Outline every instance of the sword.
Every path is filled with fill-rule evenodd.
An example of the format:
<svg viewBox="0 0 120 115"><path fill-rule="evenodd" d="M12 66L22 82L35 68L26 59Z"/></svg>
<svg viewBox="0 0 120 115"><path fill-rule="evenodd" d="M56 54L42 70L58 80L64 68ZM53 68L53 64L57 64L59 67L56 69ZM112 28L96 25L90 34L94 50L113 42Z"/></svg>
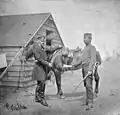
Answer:
<svg viewBox="0 0 120 115"><path fill-rule="evenodd" d="M73 89L72 93L74 93L78 88L81 84L89 75L88 73L80 82L75 88L76 89ZM96 66L98 66L98 63L95 63L93 70L93 74L94 74Z"/></svg>

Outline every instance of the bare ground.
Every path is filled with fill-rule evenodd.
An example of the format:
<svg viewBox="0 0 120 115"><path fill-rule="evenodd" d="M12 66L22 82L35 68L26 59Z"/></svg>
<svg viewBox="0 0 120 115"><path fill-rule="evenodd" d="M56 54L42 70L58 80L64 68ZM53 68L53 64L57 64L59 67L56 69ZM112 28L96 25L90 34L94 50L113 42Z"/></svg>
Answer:
<svg viewBox="0 0 120 115"><path fill-rule="evenodd" d="M25 91L21 90L16 92L16 93L9 94L4 102L5 103L1 102L1 108L0 115L20 115L18 114L27 115L120 115L120 69L120 61L115 59L116 60L110 60L106 62L99 68L100 78L100 94L98 98L94 101L94 108L89 111L87 111L85 110L85 106L83 106L84 98L85 96L83 84L81 84L81 85L76 92L72 93L71 94L72 91L80 81L82 79L80 70L72 73L73 72L68 72L63 75L62 78L62 86L66 99L59 99L56 95L56 86L48 84L46 89L46 93L50 98L48 101L48 103L52 106L51 108L47 108L42 106L38 103L35 103L34 100L34 89L36 88L30 88ZM27 107L27 108L16 110L18 111L12 110L8 110L5 105L7 103L10 105L17 106L16 104L18 103Z"/></svg>

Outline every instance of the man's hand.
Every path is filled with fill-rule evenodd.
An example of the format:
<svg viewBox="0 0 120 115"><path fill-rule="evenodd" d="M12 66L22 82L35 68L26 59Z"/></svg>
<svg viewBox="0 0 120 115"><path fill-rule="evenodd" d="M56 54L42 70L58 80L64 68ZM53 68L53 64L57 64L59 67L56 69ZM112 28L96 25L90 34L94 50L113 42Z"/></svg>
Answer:
<svg viewBox="0 0 120 115"><path fill-rule="evenodd" d="M72 70L76 69L75 68L75 65L72 65Z"/></svg>
<svg viewBox="0 0 120 115"><path fill-rule="evenodd" d="M62 45L58 45L59 49L60 48L64 47Z"/></svg>
<svg viewBox="0 0 120 115"><path fill-rule="evenodd" d="M48 66L51 67L52 67L52 63L49 63Z"/></svg>
<svg viewBox="0 0 120 115"><path fill-rule="evenodd" d="M88 75L91 75L92 73L92 71L88 71Z"/></svg>
<svg viewBox="0 0 120 115"><path fill-rule="evenodd" d="M45 44L41 43L40 43L42 48L45 49Z"/></svg>

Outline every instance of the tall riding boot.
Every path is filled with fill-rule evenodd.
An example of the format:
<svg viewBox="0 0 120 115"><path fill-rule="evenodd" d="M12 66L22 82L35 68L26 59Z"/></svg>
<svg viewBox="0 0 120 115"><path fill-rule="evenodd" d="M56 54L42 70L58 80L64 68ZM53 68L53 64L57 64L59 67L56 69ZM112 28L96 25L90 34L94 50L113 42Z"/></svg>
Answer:
<svg viewBox="0 0 120 115"><path fill-rule="evenodd" d="M44 94L45 90L45 84L40 81L39 81L37 85L38 85L36 89L35 96L35 101L40 103L44 106L48 106L47 102L46 102Z"/></svg>
<svg viewBox="0 0 120 115"><path fill-rule="evenodd" d="M37 81L37 86L35 92L35 101L37 102L41 101L41 95L40 97L41 88L40 81Z"/></svg>
<svg viewBox="0 0 120 115"><path fill-rule="evenodd" d="M41 90L41 97L42 99L41 104L44 106L48 106L48 104L45 98L45 94L44 96L45 90L45 84L43 82Z"/></svg>

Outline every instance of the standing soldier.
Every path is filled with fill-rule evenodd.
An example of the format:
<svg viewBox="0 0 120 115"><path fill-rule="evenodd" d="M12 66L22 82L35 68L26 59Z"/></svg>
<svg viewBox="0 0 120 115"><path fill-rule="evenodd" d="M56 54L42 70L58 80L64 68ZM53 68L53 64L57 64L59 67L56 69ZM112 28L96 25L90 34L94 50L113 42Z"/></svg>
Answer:
<svg viewBox="0 0 120 115"><path fill-rule="evenodd" d="M92 34L90 33L85 33L84 36L84 42L86 46L84 48L82 52L82 73L84 78L87 74L88 76L84 81L84 85L86 89L86 103L87 107L86 110L88 110L93 107L93 83L92 85L93 79L93 71L94 65L96 62L96 49L91 43L92 38Z"/></svg>
<svg viewBox="0 0 120 115"><path fill-rule="evenodd" d="M21 59L23 61L27 60L33 56L34 56L35 60L36 60L32 75L33 79L33 80L37 80L37 86L35 92L35 101L40 103L44 106L48 106L48 103L46 101L44 93L45 93L45 83L47 75L47 67L50 67L51 69L52 65L52 64L47 61L47 56L46 51L48 50L52 52L56 50L56 48L55 47L51 47L46 45L46 49L45 46L43 49L42 45L43 46L42 44L46 44L46 39L43 39L46 37L38 37L37 39L33 41L33 44L31 48L26 51L23 52L23 55Z"/></svg>

